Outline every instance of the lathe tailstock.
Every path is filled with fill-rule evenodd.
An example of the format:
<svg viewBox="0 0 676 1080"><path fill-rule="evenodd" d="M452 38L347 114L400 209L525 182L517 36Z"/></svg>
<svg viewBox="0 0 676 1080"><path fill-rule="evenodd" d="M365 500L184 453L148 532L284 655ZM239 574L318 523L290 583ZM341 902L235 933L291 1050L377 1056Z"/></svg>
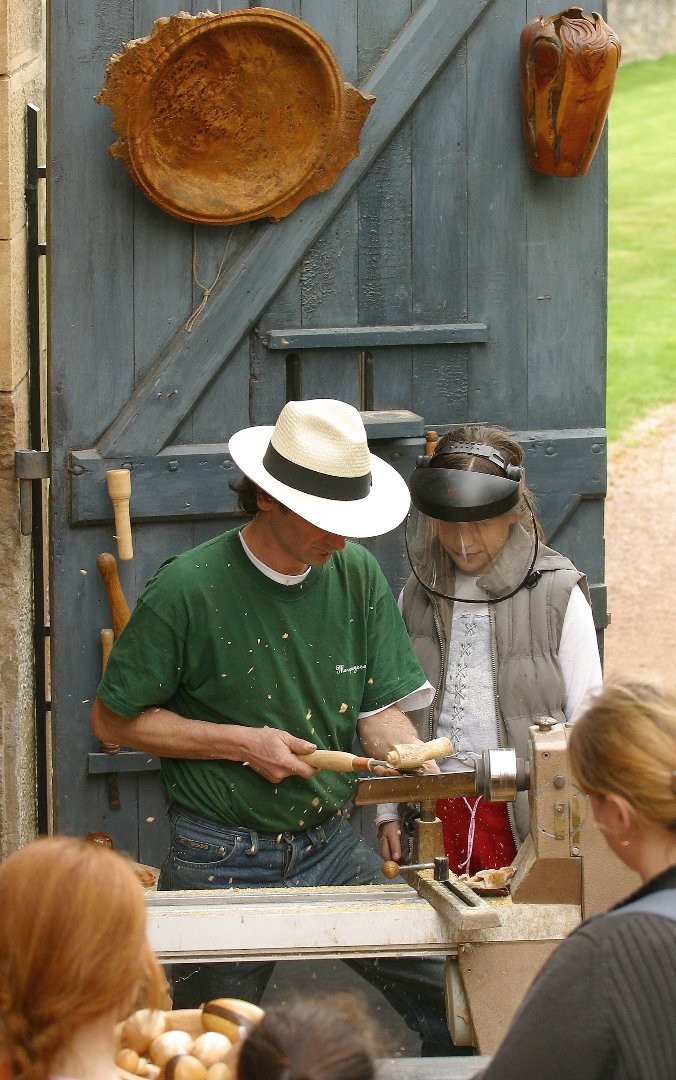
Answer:
<svg viewBox="0 0 676 1080"><path fill-rule="evenodd" d="M369 956L442 955L446 957L447 1016L455 1044L475 1046L479 1054L493 1053L533 977L553 949L585 918L605 909L632 889L633 881L608 849L594 823L586 798L576 788L569 774L566 727L545 717L530 730L529 762L517 760L512 751L486 751L478 768L453 773L371 777L358 781L356 805L395 801L419 804L421 813L415 824L413 862L430 866L402 872L407 884L330 888L225 890L149 894L148 921L150 942L163 962L278 959L304 960ZM481 897L452 873L445 879L433 862L443 856L442 826L435 814L436 798L480 794L491 800L514 801L518 790L528 790L531 833L515 858L507 895Z"/></svg>

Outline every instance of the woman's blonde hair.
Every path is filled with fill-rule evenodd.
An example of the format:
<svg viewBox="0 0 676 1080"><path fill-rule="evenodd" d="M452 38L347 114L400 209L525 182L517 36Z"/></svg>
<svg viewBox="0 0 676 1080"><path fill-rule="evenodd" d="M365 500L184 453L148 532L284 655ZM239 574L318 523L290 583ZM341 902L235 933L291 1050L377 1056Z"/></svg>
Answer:
<svg viewBox="0 0 676 1080"><path fill-rule="evenodd" d="M656 679L638 677L609 680L590 706L572 727L568 745L572 769L581 788L588 794L602 796L614 793L622 796L637 815L650 822L669 829L676 829L676 691L662 686Z"/></svg>
<svg viewBox="0 0 676 1080"><path fill-rule="evenodd" d="M107 1015L119 1020L141 1005L158 1008L166 1001L166 980L146 938L146 915L143 891L127 859L98 844L70 837L43 837L8 857L0 866L0 1055L8 1060L15 1080L45 1080L56 1053L67 1045L76 1031Z"/></svg>

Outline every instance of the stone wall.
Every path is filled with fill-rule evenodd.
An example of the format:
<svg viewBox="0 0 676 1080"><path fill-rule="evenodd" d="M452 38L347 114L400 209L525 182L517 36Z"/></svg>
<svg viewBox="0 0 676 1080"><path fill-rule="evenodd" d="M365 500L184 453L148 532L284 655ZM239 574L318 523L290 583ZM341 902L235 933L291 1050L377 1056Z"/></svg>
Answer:
<svg viewBox="0 0 676 1080"><path fill-rule="evenodd" d="M0 781L0 858L31 839L35 833L36 805L32 622L32 566L30 537L21 537L18 508L18 483L14 476L14 450L28 446L28 344L26 292L25 123L26 106L30 102L42 107L44 92L42 0L0 0Z"/></svg>
<svg viewBox="0 0 676 1080"><path fill-rule="evenodd" d="M606 20L619 37L622 44L622 64L639 59L656 59L665 54L676 53L676 0L607 0L607 13Z"/></svg>

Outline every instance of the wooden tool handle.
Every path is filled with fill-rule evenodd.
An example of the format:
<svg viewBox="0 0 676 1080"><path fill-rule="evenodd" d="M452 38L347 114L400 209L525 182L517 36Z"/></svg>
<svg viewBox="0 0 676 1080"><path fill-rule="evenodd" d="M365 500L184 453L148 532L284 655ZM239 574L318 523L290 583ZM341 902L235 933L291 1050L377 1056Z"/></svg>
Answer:
<svg viewBox="0 0 676 1080"><path fill-rule="evenodd" d="M439 437L436 430L429 430L425 432L425 454L429 456L433 454L439 439Z"/></svg>
<svg viewBox="0 0 676 1080"><path fill-rule="evenodd" d="M348 752L325 750L316 750L306 755L298 755L299 759L317 769L340 772L356 771L367 768L367 759L358 757Z"/></svg>
<svg viewBox="0 0 676 1080"><path fill-rule="evenodd" d="M97 556L97 565L105 587L111 615L113 633L115 640L119 635L130 618L130 610L124 595L119 579L117 565L115 558L111 553L103 552Z"/></svg>
<svg viewBox="0 0 676 1080"><path fill-rule="evenodd" d="M129 507L131 492L131 472L127 469L107 470L106 479L108 493L113 506L118 553L120 560L127 561L133 559L133 551Z"/></svg>
<svg viewBox="0 0 676 1080"><path fill-rule="evenodd" d="M105 628L100 631L100 638L102 654L102 673L105 672L106 665L114 642L114 634L112 628ZM117 754L120 750L120 745L106 742L101 742L102 751L109 754Z"/></svg>
<svg viewBox="0 0 676 1080"><path fill-rule="evenodd" d="M450 757L453 752L453 746L449 739L444 737L421 744L397 744L391 747L386 756L387 760L391 767L399 769L413 769L421 766L425 761L440 758Z"/></svg>
<svg viewBox="0 0 676 1080"><path fill-rule="evenodd" d="M100 631L100 638L102 654L102 674L105 670L112 646L114 642L114 631L110 628L105 628Z"/></svg>

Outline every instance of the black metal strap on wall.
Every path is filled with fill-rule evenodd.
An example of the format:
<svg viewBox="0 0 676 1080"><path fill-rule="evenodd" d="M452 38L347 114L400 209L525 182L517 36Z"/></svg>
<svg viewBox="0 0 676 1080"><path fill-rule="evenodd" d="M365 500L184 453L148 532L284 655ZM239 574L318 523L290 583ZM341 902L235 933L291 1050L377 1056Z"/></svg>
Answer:
<svg viewBox="0 0 676 1080"><path fill-rule="evenodd" d="M41 360L42 346L39 278L41 258L46 254L46 244L39 239L40 223L39 183L46 178L46 168L38 163L40 124L40 108L29 102L26 111L26 167L25 190L27 221L27 289L29 368L29 418L30 450L17 452L15 470L20 479L22 511L22 532L32 535L33 589L33 647L34 651L37 824L39 833L48 832L48 792L47 717L50 707L47 678L46 641L49 633L45 576L43 516L46 510L42 480L49 475L49 455L45 447L46 437L43 421Z"/></svg>

